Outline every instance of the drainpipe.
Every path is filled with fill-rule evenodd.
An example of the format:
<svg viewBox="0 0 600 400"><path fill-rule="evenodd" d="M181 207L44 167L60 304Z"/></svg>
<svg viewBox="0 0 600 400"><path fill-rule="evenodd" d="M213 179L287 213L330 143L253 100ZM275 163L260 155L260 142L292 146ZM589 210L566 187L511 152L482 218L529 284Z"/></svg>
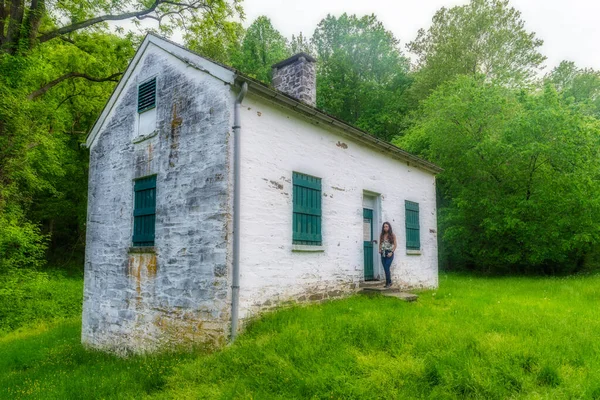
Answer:
<svg viewBox="0 0 600 400"><path fill-rule="evenodd" d="M233 258L232 281L231 327L231 343L235 341L237 335L238 325L239 297L239 280L240 270L239 265L240 243L240 199L241 195L240 190L240 142L241 124L240 111L241 103L247 92L248 84L244 82L237 97L234 108L234 124L233 128L234 144L234 152L233 156L234 168L234 182L233 195L234 199L233 208Z"/></svg>

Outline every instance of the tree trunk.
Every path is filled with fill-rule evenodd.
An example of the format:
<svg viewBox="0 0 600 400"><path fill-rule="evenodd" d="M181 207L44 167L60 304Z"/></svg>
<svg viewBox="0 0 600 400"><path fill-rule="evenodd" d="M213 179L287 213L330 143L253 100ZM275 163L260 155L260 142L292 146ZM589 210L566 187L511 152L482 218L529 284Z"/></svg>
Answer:
<svg viewBox="0 0 600 400"><path fill-rule="evenodd" d="M14 54L17 50L19 43L20 37L20 33L22 25L24 13L24 0L12 0L11 2L9 16L9 22L5 44L5 51L10 54Z"/></svg>
<svg viewBox="0 0 600 400"><path fill-rule="evenodd" d="M5 37L5 21L7 17L7 12L5 2L5 0L0 0L0 48L3 48Z"/></svg>
<svg viewBox="0 0 600 400"><path fill-rule="evenodd" d="M36 40L41 23L42 18L45 12L45 0L32 0L31 5L26 24L27 36L29 43L29 49L31 49L35 46Z"/></svg>

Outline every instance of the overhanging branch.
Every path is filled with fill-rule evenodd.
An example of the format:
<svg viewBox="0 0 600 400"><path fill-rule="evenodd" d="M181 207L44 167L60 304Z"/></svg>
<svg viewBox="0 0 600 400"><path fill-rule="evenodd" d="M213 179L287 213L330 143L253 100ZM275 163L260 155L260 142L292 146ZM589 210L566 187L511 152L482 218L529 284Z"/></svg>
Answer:
<svg viewBox="0 0 600 400"><path fill-rule="evenodd" d="M153 12L163 1L159 0L155 0L155 2L147 9L129 12L121 14L109 14L92 18L87 20L75 23L46 33L39 36L38 39L41 43L52 39L58 36L88 27L101 22L110 21L122 20L131 18L140 17Z"/></svg>
<svg viewBox="0 0 600 400"><path fill-rule="evenodd" d="M169 14L178 13L188 10L197 10L202 8L210 10L210 5L203 0L196 0L188 3L168 0L156 0L148 9L133 11L121 14L109 14L92 18L84 21L78 22L37 36L40 42L44 42L65 34L85 28L104 21L115 21L136 18L140 19L149 18L155 19L159 21L165 16ZM162 15L152 16L148 15L155 12L157 7L162 4L180 7L183 9L174 12L168 11Z"/></svg>
<svg viewBox="0 0 600 400"><path fill-rule="evenodd" d="M39 89L29 94L28 99L32 100L46 93L51 88L68 79L75 78L83 78L90 81L95 82L101 82L112 81L117 82L119 76L123 74L123 72L118 72L107 77L101 78L97 78L84 73L75 72L71 72L62 76L51 81L44 85Z"/></svg>

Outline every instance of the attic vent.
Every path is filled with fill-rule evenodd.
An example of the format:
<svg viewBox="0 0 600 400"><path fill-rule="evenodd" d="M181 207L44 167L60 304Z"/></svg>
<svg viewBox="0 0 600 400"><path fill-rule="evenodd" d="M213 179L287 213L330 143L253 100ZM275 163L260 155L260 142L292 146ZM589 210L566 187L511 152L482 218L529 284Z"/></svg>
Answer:
<svg viewBox="0 0 600 400"><path fill-rule="evenodd" d="M156 106L156 77L150 80L139 85L138 90L138 113L143 113L143 112L153 108Z"/></svg>

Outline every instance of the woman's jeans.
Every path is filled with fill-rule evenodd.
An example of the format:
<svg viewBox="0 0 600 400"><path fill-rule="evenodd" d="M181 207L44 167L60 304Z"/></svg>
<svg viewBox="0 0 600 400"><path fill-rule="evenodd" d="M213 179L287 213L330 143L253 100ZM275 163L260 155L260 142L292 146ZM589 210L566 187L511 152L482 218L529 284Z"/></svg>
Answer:
<svg viewBox="0 0 600 400"><path fill-rule="evenodd" d="M385 272L386 280L386 285L391 285L392 281L391 280L391 273L390 269L394 256L395 255L391 252L387 251L382 253L381 261ZM384 255L391 253L392 255L391 257L387 257Z"/></svg>

